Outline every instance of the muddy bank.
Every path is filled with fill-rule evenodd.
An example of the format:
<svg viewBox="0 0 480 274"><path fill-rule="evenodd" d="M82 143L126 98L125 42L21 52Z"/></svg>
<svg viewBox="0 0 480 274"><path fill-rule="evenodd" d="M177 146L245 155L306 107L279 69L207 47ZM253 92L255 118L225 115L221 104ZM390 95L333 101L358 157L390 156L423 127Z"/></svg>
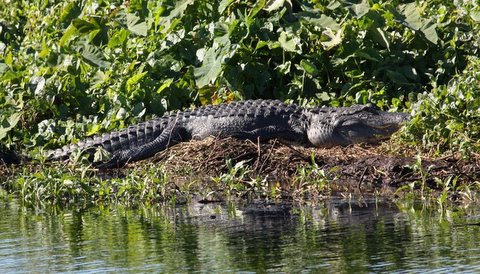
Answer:
<svg viewBox="0 0 480 274"><path fill-rule="evenodd" d="M259 202L271 208L271 202L283 205L291 202L314 203L332 198L351 199L421 197L440 197L445 189L449 200L477 201L480 191L480 156L466 161L452 156L439 159L418 158L415 152L402 150L389 143L378 146L367 146L359 145L326 149L297 147L286 145L274 140L263 143L239 140L231 138L223 139L209 138L205 140L180 143L148 159L131 164L119 169L98 170L87 163L57 162L38 163L34 161L24 164L0 167L0 197L7 197L12 194L31 204L98 204L111 202L129 204L147 203L152 204L165 202L177 204L192 202L204 203L234 201L249 204Z"/></svg>
<svg viewBox="0 0 480 274"><path fill-rule="evenodd" d="M243 180L247 183L255 178L260 178L267 188L275 187L282 198L292 197L298 194L303 197L336 193L348 193L398 195L398 190L402 188L406 190L426 188L439 191L450 178L456 178L456 187L466 184L478 184L480 177L480 162L478 158L467 161L457 159L453 156L439 159L422 159L414 156L413 152L391 152L385 146L373 146L357 145L348 147L320 148L308 148L289 146L274 140L265 143L237 140L232 138L222 139L210 138L205 140L178 144L146 161L131 164L131 166L142 165L146 162L154 162L165 166L174 180L178 181L195 179L204 182L224 174L232 173L232 167L239 163L248 171ZM230 169L226 163L230 160Z"/></svg>

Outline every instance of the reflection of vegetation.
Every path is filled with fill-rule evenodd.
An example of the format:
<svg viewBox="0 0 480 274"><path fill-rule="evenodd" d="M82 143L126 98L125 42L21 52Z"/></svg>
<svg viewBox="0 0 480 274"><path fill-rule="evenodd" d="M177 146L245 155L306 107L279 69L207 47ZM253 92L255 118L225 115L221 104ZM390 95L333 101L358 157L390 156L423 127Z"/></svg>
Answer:
<svg viewBox="0 0 480 274"><path fill-rule="evenodd" d="M478 207L472 206L454 210L446 209L443 215L434 208L427 208L406 202L396 205L390 204L348 204L340 203L335 206L296 209L297 215L278 216L249 214L231 216L223 206L219 211L216 206L168 207L157 207L130 209L122 207L98 207L90 209L60 209L48 208L40 214L18 206L14 201L1 205L0 240L9 243L13 240L17 243L12 251L7 244L1 253L8 258L10 252L29 259L25 267L35 267L34 271L51 270L61 272L76 270L89 271L98 269L124 272L128 270L139 272L155 270L168 273L193 271L206 272L252 271L261 272L298 272L303 270L327 272L389 272L399 270L406 271L420 267L425 270L462 267L466 269L478 268L478 262L475 258L480 232L480 226L461 226L466 222L466 216L479 216ZM19 264L25 260L10 260ZM23 253L18 253L20 246ZM17 271L23 268L16 266Z"/></svg>
<svg viewBox="0 0 480 274"><path fill-rule="evenodd" d="M384 109L411 109L415 117L401 138L402 142L432 153L458 152L465 157L478 155L480 124L480 83L479 79L480 7L467 1L433 1L405 3L401 1L359 1L355 4L342 1L295 0L251 1L247 0L197 1L192 0L164 1L69 0L65 1L12 1L0 3L0 150L7 148L36 152L76 141L84 136L112 130L185 106L252 98L274 98L306 104L337 106L371 102ZM46 171L56 181L83 181L55 171ZM20 177L31 181L31 175L25 169Z"/></svg>

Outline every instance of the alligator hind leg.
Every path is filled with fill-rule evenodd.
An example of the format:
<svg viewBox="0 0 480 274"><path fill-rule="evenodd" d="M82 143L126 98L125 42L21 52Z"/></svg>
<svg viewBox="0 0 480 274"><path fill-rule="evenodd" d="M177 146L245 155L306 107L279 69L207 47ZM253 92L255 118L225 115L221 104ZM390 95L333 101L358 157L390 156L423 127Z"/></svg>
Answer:
<svg viewBox="0 0 480 274"><path fill-rule="evenodd" d="M163 150L180 142L190 140L191 137L187 130L183 127L171 126L173 127L168 127L155 139L151 142L145 144L141 146L132 148L115 153L109 161L104 163L96 164L97 168L110 168L121 167L129 162L136 161L148 158L153 156L157 153Z"/></svg>

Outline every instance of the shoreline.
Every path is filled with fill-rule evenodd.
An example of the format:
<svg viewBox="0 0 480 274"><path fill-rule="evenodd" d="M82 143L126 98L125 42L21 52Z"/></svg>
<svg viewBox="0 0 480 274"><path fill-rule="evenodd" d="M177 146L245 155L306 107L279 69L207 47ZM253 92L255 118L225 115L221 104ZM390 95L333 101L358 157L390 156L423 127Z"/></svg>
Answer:
<svg viewBox="0 0 480 274"><path fill-rule="evenodd" d="M169 201L180 204L194 200L206 203L236 199L246 201L261 200L282 203L309 203L336 196L377 197L388 199L413 196L419 198L430 196L446 201L478 200L480 185L480 159L461 160L451 156L435 159L423 159L409 151L393 150L391 141L378 146L367 145L327 148L307 148L290 146L274 140L263 143L259 143L231 138L222 139L208 138L204 140L180 143L146 160L133 163L119 169L96 170L87 164L76 163L46 163L42 165L35 163L0 168L1 188L5 189L5 195L14 195L26 202L37 203L81 203L92 204L115 201L128 204L138 202L155 203Z"/></svg>

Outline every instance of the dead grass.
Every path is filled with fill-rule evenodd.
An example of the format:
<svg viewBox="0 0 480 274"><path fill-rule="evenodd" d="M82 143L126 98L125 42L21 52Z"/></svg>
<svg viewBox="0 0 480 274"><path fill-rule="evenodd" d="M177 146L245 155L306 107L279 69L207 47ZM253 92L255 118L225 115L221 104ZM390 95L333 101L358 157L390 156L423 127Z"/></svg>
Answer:
<svg viewBox="0 0 480 274"><path fill-rule="evenodd" d="M298 190L299 185L293 185L298 179L298 170L303 167L315 165L315 168L323 170L328 181L328 193L346 193L359 192L365 194L376 192L392 194L398 189L407 185L418 188L423 184L432 190L444 188L438 182L444 182L450 177L457 177L457 185L480 181L480 158L474 158L468 162L457 159L454 155L437 159L430 159L426 157L417 158L415 151L407 150L391 149L391 144L386 144L379 146L358 145L346 147L322 148L308 148L286 145L274 140L264 143L258 143L230 138L223 139L209 138L204 140L181 143L165 151L159 153L153 158L145 161L158 163L165 166L176 181L191 180L192 176L205 182L205 178L218 176L229 171L226 165L227 159L231 159L234 164L244 160L252 172L248 175L253 178L265 178L270 187L277 184L283 192L290 192ZM131 164L131 166L143 165L144 161Z"/></svg>

